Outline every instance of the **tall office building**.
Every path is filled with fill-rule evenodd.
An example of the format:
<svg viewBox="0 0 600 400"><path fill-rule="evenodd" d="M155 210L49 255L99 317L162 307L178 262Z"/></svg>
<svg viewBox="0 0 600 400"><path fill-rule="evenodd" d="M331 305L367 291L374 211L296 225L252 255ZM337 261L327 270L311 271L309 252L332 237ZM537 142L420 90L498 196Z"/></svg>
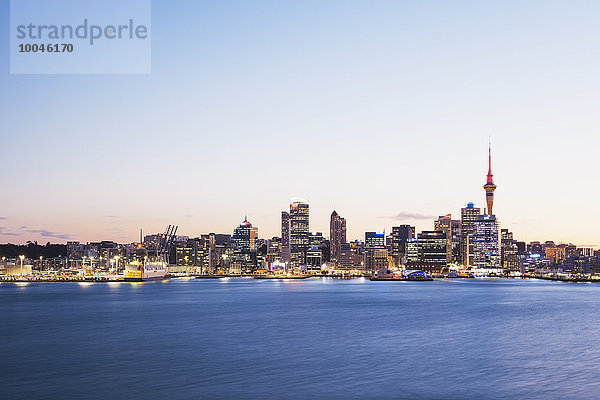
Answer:
<svg viewBox="0 0 600 400"><path fill-rule="evenodd" d="M461 209L461 234L460 245L461 263L466 266L474 266L474 244L473 240L475 232L475 225L477 218L480 214L480 208L475 207L471 201L467 206Z"/></svg>
<svg viewBox="0 0 600 400"><path fill-rule="evenodd" d="M497 186L494 184L491 163L491 143L489 146L489 165L487 177L487 181L483 187L486 193L486 200L487 206L486 215L493 215L494 191L496 190Z"/></svg>
<svg viewBox="0 0 600 400"><path fill-rule="evenodd" d="M291 260L290 249L290 214L286 211L282 211L281 216L281 261L289 264Z"/></svg>
<svg viewBox="0 0 600 400"><path fill-rule="evenodd" d="M346 219L342 217L334 210L331 215L330 220L330 260L333 266L337 266L342 244L346 243Z"/></svg>
<svg viewBox="0 0 600 400"><path fill-rule="evenodd" d="M418 263L419 261L419 253L418 240L415 238L410 238L405 244L405 256L408 264L409 263Z"/></svg>
<svg viewBox="0 0 600 400"><path fill-rule="evenodd" d="M392 261L394 265L399 266L402 262L402 257L406 256L407 252L406 245L411 239L415 238L415 227L408 225L401 225L399 226L393 226L391 235L392 239L391 253Z"/></svg>
<svg viewBox="0 0 600 400"><path fill-rule="evenodd" d="M309 205L306 201L300 200L295 200L290 205L290 211L289 215L290 219L290 251L291 265L296 268L305 265L306 257L306 252L309 246Z"/></svg>
<svg viewBox="0 0 600 400"><path fill-rule="evenodd" d="M426 264L432 267L438 266L439 267L445 267L448 261L448 254L447 249L448 245L446 235L443 231L424 231L419 233L417 243L418 246L419 262Z"/></svg>
<svg viewBox="0 0 600 400"><path fill-rule="evenodd" d="M452 223L451 214L446 214L448 215L438 217L438 219L434 221L434 231L439 231L444 233L447 241L447 247L446 245L447 253L447 261L450 262L452 261L452 236L453 238L452 229L453 225Z"/></svg>
<svg viewBox="0 0 600 400"><path fill-rule="evenodd" d="M475 222L475 230L473 238L474 246L474 266L478 268L489 269L501 269L501 242L499 224L495 215L479 215Z"/></svg>
<svg viewBox="0 0 600 400"><path fill-rule="evenodd" d="M236 250L247 252L252 252L256 251L256 241L258 237L258 228L253 226L247 219L247 216L244 221L236 228L234 230L232 237L233 242Z"/></svg>
<svg viewBox="0 0 600 400"><path fill-rule="evenodd" d="M306 266L307 272L320 273L322 264L322 251L316 246L311 246L306 253Z"/></svg>

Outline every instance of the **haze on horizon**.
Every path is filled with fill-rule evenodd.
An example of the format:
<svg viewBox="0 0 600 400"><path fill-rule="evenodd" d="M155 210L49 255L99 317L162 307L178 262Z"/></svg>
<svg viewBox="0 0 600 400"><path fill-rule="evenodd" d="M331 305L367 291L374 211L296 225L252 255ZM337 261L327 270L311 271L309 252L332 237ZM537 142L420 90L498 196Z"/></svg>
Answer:
<svg viewBox="0 0 600 400"><path fill-rule="evenodd" d="M405 223L432 230L435 216L449 214L459 219L461 207L471 201L483 208L488 136L492 135L496 214L517 240L569 242L600 248L600 216L595 209L599 196L597 155L600 143L598 106L600 54L598 42L600 3L587 1L425 2L397 1L301 1L153 2L151 75L9 75L9 30L2 30L1 126L4 195L0 212L0 242L136 241L141 227L145 233L161 232L167 224L179 224L181 234L192 236L210 232L229 233L247 216L265 238L280 235L280 215L294 195L310 200L312 230L329 235L329 215L334 208L348 220L349 239L363 238L366 230L390 231L393 225ZM9 2L2 2L0 13L7 22Z"/></svg>

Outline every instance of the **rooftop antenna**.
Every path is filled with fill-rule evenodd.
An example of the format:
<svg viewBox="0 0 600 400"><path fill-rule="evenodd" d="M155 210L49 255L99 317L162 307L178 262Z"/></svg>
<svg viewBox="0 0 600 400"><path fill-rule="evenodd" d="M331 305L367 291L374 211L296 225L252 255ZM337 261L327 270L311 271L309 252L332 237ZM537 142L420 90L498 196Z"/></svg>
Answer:
<svg viewBox="0 0 600 400"><path fill-rule="evenodd" d="M488 137L489 151L489 164L488 175L491 175L491 135L490 133Z"/></svg>

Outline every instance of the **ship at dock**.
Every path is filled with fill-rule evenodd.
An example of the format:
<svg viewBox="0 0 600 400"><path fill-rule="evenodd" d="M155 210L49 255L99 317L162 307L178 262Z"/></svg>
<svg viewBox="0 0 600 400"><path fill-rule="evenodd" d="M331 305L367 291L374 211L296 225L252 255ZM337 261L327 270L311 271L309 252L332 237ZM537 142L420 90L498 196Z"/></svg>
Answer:
<svg viewBox="0 0 600 400"><path fill-rule="evenodd" d="M169 225L161 237L157 248L153 251L149 251L141 246L142 241L140 237L139 251L135 258L126 265L123 276L123 280L127 282L139 282L161 280L167 278L168 255L178 227Z"/></svg>

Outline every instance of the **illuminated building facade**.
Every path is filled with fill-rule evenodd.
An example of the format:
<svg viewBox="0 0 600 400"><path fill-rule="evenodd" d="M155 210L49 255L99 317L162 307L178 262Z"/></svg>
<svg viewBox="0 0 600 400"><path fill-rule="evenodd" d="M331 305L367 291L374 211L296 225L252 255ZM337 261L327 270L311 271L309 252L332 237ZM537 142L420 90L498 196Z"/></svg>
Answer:
<svg viewBox="0 0 600 400"><path fill-rule="evenodd" d="M256 242L258 238L258 228L252 226L252 224L248 221L246 216L244 221L238 226L240 227L235 228L232 237L233 242L236 250L247 252L252 252L256 251Z"/></svg>
<svg viewBox="0 0 600 400"><path fill-rule="evenodd" d="M486 215L493 215L494 191L496 190L497 186L494 184L491 163L491 143L489 149L489 165L486 183L483 187L486 193L486 202L487 206Z"/></svg>
<svg viewBox="0 0 600 400"><path fill-rule="evenodd" d="M306 257L306 252L309 246L309 204L305 201L297 200L290 203L290 211L289 215L290 219L290 257L292 267L297 268L305 265Z"/></svg>
<svg viewBox="0 0 600 400"><path fill-rule="evenodd" d="M311 273L317 273L321 272L322 260L322 251L316 246L312 246L307 250L306 257L306 266L307 272Z"/></svg>
<svg viewBox="0 0 600 400"><path fill-rule="evenodd" d="M474 237L477 218L480 214L480 208L474 206L473 202L469 202L465 207L461 209L461 226L460 249L460 260L463 265L468 266L474 266Z"/></svg>
<svg viewBox="0 0 600 400"><path fill-rule="evenodd" d="M282 211L281 216L281 262L290 264L291 259L290 250L290 214L286 211Z"/></svg>
<svg viewBox="0 0 600 400"><path fill-rule="evenodd" d="M365 247L368 248L381 248L385 247L386 243L385 242L385 233L375 232L365 232Z"/></svg>
<svg viewBox="0 0 600 400"><path fill-rule="evenodd" d="M418 261L421 263L442 266L446 266L448 259L448 253L447 251L448 243L445 232L440 231L424 231L419 233L417 242L418 248Z"/></svg>
<svg viewBox="0 0 600 400"><path fill-rule="evenodd" d="M365 271L369 273L373 273L383 268L387 268L389 265L389 259L388 252L387 248L375 247L367 247L364 252L364 267Z"/></svg>
<svg viewBox="0 0 600 400"><path fill-rule="evenodd" d="M479 215L475 221L474 246L474 266L478 268L487 269L501 269L501 249L500 230L499 223L494 215Z"/></svg>
<svg viewBox="0 0 600 400"><path fill-rule="evenodd" d="M402 262L402 258L406 255L406 243L410 240L415 238L415 227L408 225L401 225L392 227L391 242L391 253L392 261L395 266L399 266Z"/></svg>
<svg viewBox="0 0 600 400"><path fill-rule="evenodd" d="M448 262L458 262L460 258L460 249L461 227L461 221L457 220L452 220L450 213L444 216L440 216L437 220L434 221L434 230L444 232L447 240L447 258Z"/></svg>
<svg viewBox="0 0 600 400"><path fill-rule="evenodd" d="M347 229L346 224L346 219L342 217L334 210L330 217L330 260L333 266L337 266L341 250L341 246L346 243L346 233Z"/></svg>

